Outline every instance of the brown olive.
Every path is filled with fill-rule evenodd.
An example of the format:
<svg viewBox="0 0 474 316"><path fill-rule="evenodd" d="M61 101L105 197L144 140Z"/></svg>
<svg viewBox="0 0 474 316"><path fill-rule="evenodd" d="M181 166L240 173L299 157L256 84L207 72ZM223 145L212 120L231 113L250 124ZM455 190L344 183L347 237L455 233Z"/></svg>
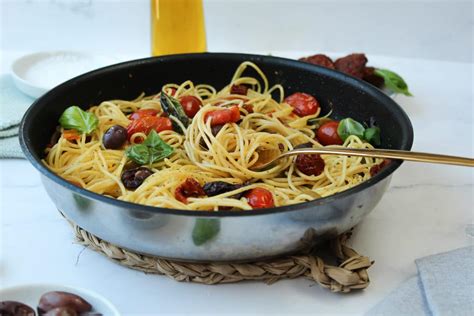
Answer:
<svg viewBox="0 0 474 316"><path fill-rule="evenodd" d="M123 127L119 125L115 125L111 127L105 132L105 133L102 140L103 144L106 149L117 149L123 146L123 145L127 139L127 130Z"/></svg>
<svg viewBox="0 0 474 316"><path fill-rule="evenodd" d="M45 316L76 316L80 315L72 308L67 306L63 307L57 307L50 310L44 314L42 315Z"/></svg>
<svg viewBox="0 0 474 316"><path fill-rule="evenodd" d="M0 303L0 315L3 316L35 316L35 311L30 307L20 302L14 301L3 301L1 302Z"/></svg>
<svg viewBox="0 0 474 316"><path fill-rule="evenodd" d="M91 311L92 307L89 303L79 296L71 293L59 291L54 291L45 293L41 297L38 306L38 311L40 315L58 307L68 307L79 313Z"/></svg>
<svg viewBox="0 0 474 316"><path fill-rule="evenodd" d="M127 189L135 189L141 185L144 181L147 178L153 174L153 172L149 169L145 167L140 167L136 168L127 170L122 173L121 179L124 185Z"/></svg>

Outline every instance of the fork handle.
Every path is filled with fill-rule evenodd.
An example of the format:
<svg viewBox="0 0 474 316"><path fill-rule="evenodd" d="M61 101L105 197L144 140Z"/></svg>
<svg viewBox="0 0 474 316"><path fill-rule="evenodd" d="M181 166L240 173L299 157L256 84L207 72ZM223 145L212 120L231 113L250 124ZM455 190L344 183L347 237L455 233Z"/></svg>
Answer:
<svg viewBox="0 0 474 316"><path fill-rule="evenodd" d="M330 154L334 155L357 156L364 157L383 158L404 160L408 161L423 162L443 164L463 166L474 167L474 159L465 157L453 156L419 152L400 150L378 149L363 149L341 148L305 148L295 149L281 154L281 157L299 154Z"/></svg>

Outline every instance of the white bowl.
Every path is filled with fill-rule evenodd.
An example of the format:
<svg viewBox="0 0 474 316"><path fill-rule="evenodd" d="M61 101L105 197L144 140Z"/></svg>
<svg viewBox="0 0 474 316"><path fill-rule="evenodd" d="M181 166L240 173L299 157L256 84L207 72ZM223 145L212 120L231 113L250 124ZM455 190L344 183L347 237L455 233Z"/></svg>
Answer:
<svg viewBox="0 0 474 316"><path fill-rule="evenodd" d="M72 293L78 295L91 304L93 308L93 312L99 313L105 316L120 316L120 314L111 302L100 295L89 290L67 286L51 284L29 284L27 285L23 285L7 288L0 290L0 297L2 301L17 301L27 305L36 310L40 297L44 294L51 291L62 291Z"/></svg>
<svg viewBox="0 0 474 316"><path fill-rule="evenodd" d="M116 60L105 56L93 55L84 52L66 51L53 51L49 52L43 52L35 53L23 56L14 61L11 68L12 77L17 88L29 96L36 98L40 96L49 90L65 81L89 71L114 63Z"/></svg>

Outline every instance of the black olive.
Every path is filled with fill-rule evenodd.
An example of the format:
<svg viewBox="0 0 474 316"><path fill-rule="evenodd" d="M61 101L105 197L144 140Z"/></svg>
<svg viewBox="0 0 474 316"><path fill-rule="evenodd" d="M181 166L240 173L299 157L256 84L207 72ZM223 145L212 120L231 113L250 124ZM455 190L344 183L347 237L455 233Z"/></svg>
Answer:
<svg viewBox="0 0 474 316"><path fill-rule="evenodd" d="M145 167L138 167L138 168L126 170L126 171L122 173L121 179L124 185L127 189L135 189L141 185L144 181L147 178L153 174L153 172L149 169Z"/></svg>
<svg viewBox="0 0 474 316"><path fill-rule="evenodd" d="M214 182L210 182L206 183L203 187L203 189L207 196L213 196L221 194L241 188L243 186L240 184L233 184L221 181L216 181ZM241 197L243 193L239 193L231 197L238 199Z"/></svg>
<svg viewBox="0 0 474 316"><path fill-rule="evenodd" d="M12 301L4 301L0 302L0 315L5 316L35 316L35 314L34 310L30 307L20 302Z"/></svg>
<svg viewBox="0 0 474 316"><path fill-rule="evenodd" d="M123 127L119 125L115 125L111 127L110 127L103 136L103 137L102 141L105 148L110 149L117 149L121 147L125 142L127 139L127 130Z"/></svg>
<svg viewBox="0 0 474 316"><path fill-rule="evenodd" d="M295 149L308 148L312 148L313 144L310 142L306 142L308 143L303 143L298 145L293 148Z"/></svg>
<svg viewBox="0 0 474 316"><path fill-rule="evenodd" d="M58 126L57 126L54 133L52 135L50 139L49 146L52 147L57 143L61 135L61 128Z"/></svg>
<svg viewBox="0 0 474 316"><path fill-rule="evenodd" d="M211 131L214 137L215 136L216 136L223 127L225 125L215 125L211 127Z"/></svg>
<svg viewBox="0 0 474 316"><path fill-rule="evenodd" d="M216 125L211 127L211 131L213 136L216 136L223 127L225 125ZM202 137L200 141L200 146L205 149L207 150L209 149L206 143Z"/></svg>

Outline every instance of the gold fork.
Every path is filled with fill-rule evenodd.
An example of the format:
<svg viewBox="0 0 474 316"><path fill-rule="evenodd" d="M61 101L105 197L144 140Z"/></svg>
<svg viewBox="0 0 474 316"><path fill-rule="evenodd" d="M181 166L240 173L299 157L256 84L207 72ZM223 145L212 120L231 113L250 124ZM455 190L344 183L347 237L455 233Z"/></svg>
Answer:
<svg viewBox="0 0 474 316"><path fill-rule="evenodd" d="M394 159L420 162L444 164L463 166L474 167L474 159L465 157L452 156L429 153L417 152L401 150L377 149L364 149L342 148L304 148L294 149L283 153L277 149L270 149L259 151L259 157L255 164L251 168L254 170L259 170L268 168L278 160L284 157L301 154L316 154L335 155L354 156L380 158Z"/></svg>

